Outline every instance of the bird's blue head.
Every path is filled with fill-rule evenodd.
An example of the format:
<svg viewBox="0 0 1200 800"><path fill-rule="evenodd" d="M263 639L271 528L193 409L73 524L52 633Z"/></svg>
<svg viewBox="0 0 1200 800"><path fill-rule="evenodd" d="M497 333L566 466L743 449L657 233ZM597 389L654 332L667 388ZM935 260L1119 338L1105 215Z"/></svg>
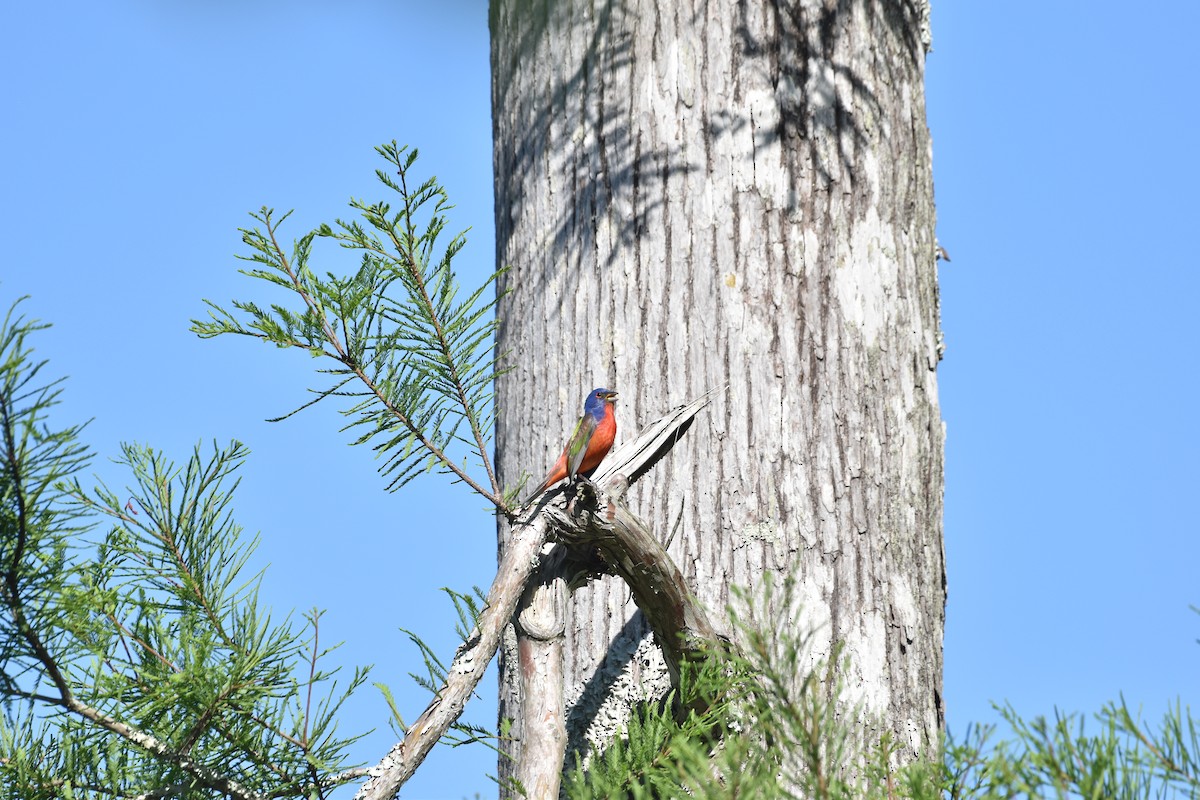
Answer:
<svg viewBox="0 0 1200 800"><path fill-rule="evenodd" d="M585 402L584 411L585 415L590 415L599 422L605 415L606 403L617 397L617 392L603 388L595 388L588 396Z"/></svg>

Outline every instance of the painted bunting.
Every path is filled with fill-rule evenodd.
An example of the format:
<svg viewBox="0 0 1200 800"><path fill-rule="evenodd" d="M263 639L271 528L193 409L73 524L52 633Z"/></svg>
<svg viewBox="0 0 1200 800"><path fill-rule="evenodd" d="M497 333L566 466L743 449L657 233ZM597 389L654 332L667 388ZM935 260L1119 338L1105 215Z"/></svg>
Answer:
<svg viewBox="0 0 1200 800"><path fill-rule="evenodd" d="M566 478L573 478L577 475L589 475L601 463L612 447L616 432L616 425L614 399L618 393L604 388L597 388L588 395L584 405L584 411L561 455L544 480L534 491L529 500L533 500L551 486Z"/></svg>

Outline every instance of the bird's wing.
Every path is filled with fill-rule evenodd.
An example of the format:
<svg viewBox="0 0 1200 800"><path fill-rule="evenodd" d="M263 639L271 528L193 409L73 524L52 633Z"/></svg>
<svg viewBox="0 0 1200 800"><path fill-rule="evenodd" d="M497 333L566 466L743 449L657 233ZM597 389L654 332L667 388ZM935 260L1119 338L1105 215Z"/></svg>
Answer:
<svg viewBox="0 0 1200 800"><path fill-rule="evenodd" d="M584 414L579 420L572 436L567 445L565 453L567 462L567 478L574 478L583 461L593 434L599 424L591 414Z"/></svg>

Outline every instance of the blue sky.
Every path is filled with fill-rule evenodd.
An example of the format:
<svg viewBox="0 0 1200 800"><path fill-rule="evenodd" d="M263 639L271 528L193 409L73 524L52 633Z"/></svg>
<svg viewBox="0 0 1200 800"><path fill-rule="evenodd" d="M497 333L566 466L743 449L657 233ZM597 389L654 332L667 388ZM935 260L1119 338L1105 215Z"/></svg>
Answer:
<svg viewBox="0 0 1200 800"><path fill-rule="evenodd" d="M149 442L182 460L197 441L241 439L253 450L235 506L240 523L263 536L257 563L267 564L266 597L277 609L327 608L321 638L345 641L344 662L376 664L374 678L392 685L410 719L425 702L406 677L419 663L398 627L414 628L447 655L455 644L440 587L487 586L494 566L494 528L481 503L433 478L387 495L368 451L348 448L332 405L271 426L263 421L302 402L311 360L233 340L199 341L186 330L205 298L224 301L258 291L238 273L239 228L260 205L296 209L292 233L344 214L349 196L374 196L374 145L393 138L419 147L424 168L439 175L456 204L453 226L472 229L458 268L468 286L493 267L492 193L487 24L484 3L120 2L10 5L0 37L2 96L0 214L7 230L0 302L31 293L27 311L55 324L35 342L54 374L70 375L62 420L95 417L86 437L102 457L115 456L121 441ZM989 702L1009 700L1024 714L1094 710L1120 693L1156 717L1170 698L1196 704L1200 594L1197 498L1197 293L1197 59L1194 38L1200 5L1170 1L1134 12L1119 3L963 3L934 0L934 51L926 62L940 239L954 260L940 272L947 355L939 370L942 411L947 423L946 532L949 576L945 692L951 731L994 718ZM436 751L404 796L450 798L494 795L488 750ZM349 710L346 727L381 727L358 751L373 763L391 744L381 701L369 690ZM493 681L471 716L491 724ZM102 459L95 468L111 479L119 474Z"/></svg>

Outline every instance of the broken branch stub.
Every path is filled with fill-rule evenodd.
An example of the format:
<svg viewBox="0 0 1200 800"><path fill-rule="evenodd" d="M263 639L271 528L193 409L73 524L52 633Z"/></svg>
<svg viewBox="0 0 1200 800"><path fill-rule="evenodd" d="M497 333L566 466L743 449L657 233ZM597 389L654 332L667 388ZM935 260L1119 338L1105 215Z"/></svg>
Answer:
<svg viewBox="0 0 1200 800"><path fill-rule="evenodd" d="M604 486L611 494L622 483L627 486L635 482L668 453L690 427L699 411L707 405L715 393L725 388L721 387L709 391L690 403L673 409L664 416L642 429L634 439L621 445L610 453L591 478L597 486ZM615 493L623 493L623 488ZM615 479L618 483L613 485Z"/></svg>

